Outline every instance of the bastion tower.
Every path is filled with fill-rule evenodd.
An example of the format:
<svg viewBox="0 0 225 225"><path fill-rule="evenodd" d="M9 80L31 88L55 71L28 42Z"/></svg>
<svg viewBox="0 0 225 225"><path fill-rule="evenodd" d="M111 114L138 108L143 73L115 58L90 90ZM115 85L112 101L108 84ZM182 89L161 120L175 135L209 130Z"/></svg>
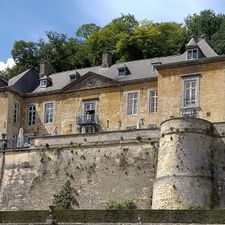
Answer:
<svg viewBox="0 0 225 225"><path fill-rule="evenodd" d="M152 209L186 209L195 208L208 209L211 205L211 196L213 191L212 174L211 168L212 162L211 144L212 142L212 124L206 120L190 118L177 118L164 121L161 125L161 130L160 145L158 155L158 161L156 179L154 183Z"/></svg>

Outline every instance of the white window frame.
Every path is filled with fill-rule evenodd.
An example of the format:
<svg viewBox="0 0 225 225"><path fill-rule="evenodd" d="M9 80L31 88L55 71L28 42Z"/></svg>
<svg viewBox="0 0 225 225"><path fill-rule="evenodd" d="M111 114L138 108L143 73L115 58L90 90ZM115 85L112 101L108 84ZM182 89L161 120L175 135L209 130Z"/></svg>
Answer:
<svg viewBox="0 0 225 225"><path fill-rule="evenodd" d="M136 90L132 91L127 92L126 97L126 115L129 116L137 116L139 112L139 107L140 95L140 91ZM132 103L133 104L132 107L131 113L128 112L128 103L129 105L128 100L130 94L135 94L133 93L137 93L137 99L136 97L137 101L137 105L136 114L134 111L134 104Z"/></svg>
<svg viewBox="0 0 225 225"><path fill-rule="evenodd" d="M158 92L157 88L150 88L148 94L148 110L149 114L152 114L157 113L158 107ZM152 97L151 98L151 94L152 92L156 92L156 95ZM152 108L152 101L154 101L154 105L152 110Z"/></svg>
<svg viewBox="0 0 225 225"><path fill-rule="evenodd" d="M188 49L187 52L187 60L194 60L199 58L199 52L198 48L193 48L195 49ZM194 51L197 51L196 57L194 57ZM189 59L188 56L189 58L189 53L191 53L191 57Z"/></svg>
<svg viewBox="0 0 225 225"><path fill-rule="evenodd" d="M16 124L18 123L20 114L20 106L19 102L15 101L13 103L13 123Z"/></svg>
<svg viewBox="0 0 225 225"><path fill-rule="evenodd" d="M48 102L44 102L43 107L44 116L43 120L44 124L49 124L54 122L54 117L55 105L56 104L52 101ZM48 120L46 120L46 112L47 114L46 109L46 105L48 104L52 104L52 110L51 114L52 114L52 118L51 121L49 120L51 117L49 116L48 116Z"/></svg>
<svg viewBox="0 0 225 225"><path fill-rule="evenodd" d="M27 126L34 126L36 125L36 121L37 111L36 112L37 107L36 104L32 103L30 103L27 105L27 109L26 113L27 111L27 117L26 115L27 121L26 119L27 123ZM31 119L30 118L30 114L29 107L31 107L31 106L35 107L35 111L33 108L31 111ZM30 123L31 120L31 124Z"/></svg>
<svg viewBox="0 0 225 225"><path fill-rule="evenodd" d="M47 83L48 83L47 79L42 79L44 80L40 80L40 87L42 88L46 88L47 87Z"/></svg>
<svg viewBox="0 0 225 225"><path fill-rule="evenodd" d="M190 108L194 108L199 107L200 89L200 76L198 75L192 75L190 76L183 76L182 79L182 108L186 109ZM195 94L195 102L194 104L188 103L186 101L186 91L189 90L185 88L185 83L188 82L195 82L195 91L194 96ZM192 93L191 93L193 88L191 86L194 84L190 84L189 93L189 100L191 97ZM188 101L192 101L194 100L190 100Z"/></svg>

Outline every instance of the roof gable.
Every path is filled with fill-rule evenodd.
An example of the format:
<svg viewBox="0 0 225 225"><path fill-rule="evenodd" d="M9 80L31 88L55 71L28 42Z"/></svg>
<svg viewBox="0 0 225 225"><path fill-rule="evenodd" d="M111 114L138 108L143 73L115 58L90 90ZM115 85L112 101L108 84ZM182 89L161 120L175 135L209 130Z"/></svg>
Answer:
<svg viewBox="0 0 225 225"><path fill-rule="evenodd" d="M191 39L188 43L186 47L187 48L191 48L198 47L198 46L194 39L192 37Z"/></svg>
<svg viewBox="0 0 225 225"><path fill-rule="evenodd" d="M99 88L112 86L117 85L120 83L117 81L103 76L90 71L84 75L80 78L79 79L72 82L70 84L63 88L64 91L77 90L82 90Z"/></svg>

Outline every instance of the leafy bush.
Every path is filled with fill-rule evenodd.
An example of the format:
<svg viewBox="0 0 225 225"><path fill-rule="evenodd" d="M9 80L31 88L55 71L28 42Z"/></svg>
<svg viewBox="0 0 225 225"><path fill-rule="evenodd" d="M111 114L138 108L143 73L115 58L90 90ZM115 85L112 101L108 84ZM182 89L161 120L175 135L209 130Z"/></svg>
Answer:
<svg viewBox="0 0 225 225"><path fill-rule="evenodd" d="M114 201L116 200L111 200L107 202L106 201L106 206L104 207L108 210L117 210L132 209L136 209L137 207L137 206L133 201L132 199L123 199L125 200Z"/></svg>
<svg viewBox="0 0 225 225"><path fill-rule="evenodd" d="M73 187L72 188L71 184L69 180L62 186L62 188L57 195L54 195L53 206L54 204L54 209L58 210L71 209L72 209L74 205L79 206L79 205L75 197L76 194L77 196L77 193Z"/></svg>

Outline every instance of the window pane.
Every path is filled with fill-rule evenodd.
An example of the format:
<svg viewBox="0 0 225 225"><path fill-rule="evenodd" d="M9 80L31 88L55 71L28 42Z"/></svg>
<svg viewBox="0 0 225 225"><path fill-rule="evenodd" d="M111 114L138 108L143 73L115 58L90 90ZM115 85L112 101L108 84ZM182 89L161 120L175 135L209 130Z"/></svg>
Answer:
<svg viewBox="0 0 225 225"><path fill-rule="evenodd" d="M154 113L157 112L157 90L150 90L149 106L149 111L150 113Z"/></svg>
<svg viewBox="0 0 225 225"><path fill-rule="evenodd" d="M54 122L53 121L53 103L46 103L45 106L44 121L46 123Z"/></svg>
<svg viewBox="0 0 225 225"><path fill-rule="evenodd" d="M197 102L197 79L193 80L190 80L184 81L184 107L193 106L191 107L196 106Z"/></svg>
<svg viewBox="0 0 225 225"><path fill-rule="evenodd" d="M128 93L127 100L127 115L133 115L137 114L138 106L138 92L134 92L132 93Z"/></svg>

